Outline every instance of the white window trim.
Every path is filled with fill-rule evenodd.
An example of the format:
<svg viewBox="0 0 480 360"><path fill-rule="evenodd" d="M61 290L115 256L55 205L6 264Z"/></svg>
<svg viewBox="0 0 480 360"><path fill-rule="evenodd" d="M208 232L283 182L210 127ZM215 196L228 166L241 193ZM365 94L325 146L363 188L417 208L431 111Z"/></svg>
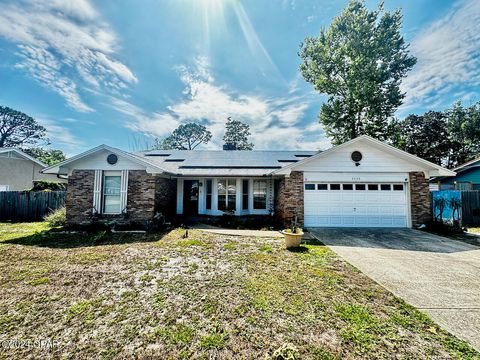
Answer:
<svg viewBox="0 0 480 360"><path fill-rule="evenodd" d="M109 215L119 215L127 211L128 191L128 170L114 171L109 171L95 170L94 181L93 207L92 212L95 213ZM121 185L120 192L120 208L119 212L104 212L104 202L103 185L105 176L120 176Z"/></svg>

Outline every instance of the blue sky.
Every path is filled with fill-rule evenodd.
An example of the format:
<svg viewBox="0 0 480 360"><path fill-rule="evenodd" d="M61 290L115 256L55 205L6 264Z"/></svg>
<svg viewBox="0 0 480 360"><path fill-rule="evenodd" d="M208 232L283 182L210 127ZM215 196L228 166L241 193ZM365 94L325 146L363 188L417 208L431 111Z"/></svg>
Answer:
<svg viewBox="0 0 480 360"><path fill-rule="evenodd" d="M206 148L220 148L226 117L231 116L250 124L256 149L324 149L330 145L316 119L324 95L316 94L297 72L300 61L297 54L301 41L307 36L314 36L342 10L348 1L252 0L161 0L123 1L53 0L47 1L19 0L0 2L0 104L20 110L34 117L47 127L53 145L71 155L103 143L127 150L137 150L145 147L155 136L164 137L181 123L197 121L207 125L213 134L213 140ZM402 8L404 18L403 33L418 61L401 86L408 96L396 115L402 117L410 113L420 113L430 109L440 110L461 99L467 105L480 99L480 2L476 0L465 1L435 0L397 1L385 0L386 9ZM369 7L374 9L378 1L366 1Z"/></svg>

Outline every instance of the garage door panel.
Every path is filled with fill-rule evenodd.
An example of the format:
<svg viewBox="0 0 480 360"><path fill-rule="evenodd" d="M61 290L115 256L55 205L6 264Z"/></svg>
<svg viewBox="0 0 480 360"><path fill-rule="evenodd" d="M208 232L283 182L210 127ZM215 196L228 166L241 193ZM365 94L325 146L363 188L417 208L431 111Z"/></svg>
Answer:
<svg viewBox="0 0 480 360"><path fill-rule="evenodd" d="M365 185L365 190L357 190L356 183L353 183L353 191L350 184L343 191L343 184L340 190L324 190L320 190L315 186L316 190L306 191L304 196L305 204L305 226L312 227L407 227L407 206L406 187L404 183L403 190L393 190L393 183L389 183L386 190L381 190L383 182L372 186ZM333 182L331 183L337 184L340 182Z"/></svg>

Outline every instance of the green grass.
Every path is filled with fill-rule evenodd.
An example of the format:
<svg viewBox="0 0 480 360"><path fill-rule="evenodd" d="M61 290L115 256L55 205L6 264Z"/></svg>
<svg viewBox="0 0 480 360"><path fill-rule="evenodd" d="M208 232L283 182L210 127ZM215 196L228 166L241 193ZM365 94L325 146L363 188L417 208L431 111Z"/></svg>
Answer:
<svg viewBox="0 0 480 360"><path fill-rule="evenodd" d="M479 355L465 342L445 332L426 315L398 299L339 258L326 247L318 244L307 244L297 251L286 251L281 240L217 235L189 229L189 238L184 238L186 229L176 229L166 234L111 234L103 232L69 234L51 230L43 223L0 224L0 287L0 328L3 336L10 338L54 338L69 346L51 349L51 358L147 358L160 354L165 358L267 358L281 354L304 359L438 358L479 359ZM46 355L42 349L7 349L4 358L41 358Z"/></svg>

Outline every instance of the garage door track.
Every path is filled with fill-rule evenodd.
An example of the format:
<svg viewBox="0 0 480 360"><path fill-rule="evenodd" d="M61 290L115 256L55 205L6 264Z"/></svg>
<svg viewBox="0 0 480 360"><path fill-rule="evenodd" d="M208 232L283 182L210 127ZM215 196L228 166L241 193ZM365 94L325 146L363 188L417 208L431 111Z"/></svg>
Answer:
<svg viewBox="0 0 480 360"><path fill-rule="evenodd" d="M309 229L313 235L350 263L374 280L410 304L429 314L432 319L451 333L469 342L480 352L480 248L476 246L420 231L408 229L338 229Z"/></svg>

